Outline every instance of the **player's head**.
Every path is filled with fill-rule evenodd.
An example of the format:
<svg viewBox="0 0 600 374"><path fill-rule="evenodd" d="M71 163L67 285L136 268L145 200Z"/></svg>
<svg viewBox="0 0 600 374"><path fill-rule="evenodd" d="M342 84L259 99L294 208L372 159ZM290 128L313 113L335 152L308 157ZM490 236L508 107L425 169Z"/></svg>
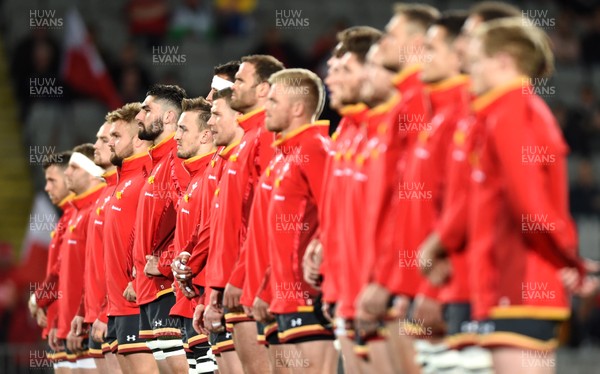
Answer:
<svg viewBox="0 0 600 374"><path fill-rule="evenodd" d="M425 82L430 83L437 82L455 75L460 72L461 63L454 47L456 38L460 35L462 27L467 15L465 12L455 11L445 13L433 23L428 30L426 36L425 47L428 57L424 62L421 74L421 79Z"/></svg>
<svg viewBox="0 0 600 374"><path fill-rule="evenodd" d="M371 46L380 40L382 33L378 30L365 26L351 28L346 30L345 36L343 41L345 45L345 52L340 60L341 64L340 79L340 96L342 105L349 105L357 103L360 99L360 91L366 77L366 72L365 68L366 56Z"/></svg>
<svg viewBox="0 0 600 374"><path fill-rule="evenodd" d="M361 101L368 105L369 107L373 107L382 103L389 98L390 94L393 90L393 85L392 81L395 71L385 64L385 54L378 42L372 46L367 54L366 65L365 63L366 78L360 92Z"/></svg>
<svg viewBox="0 0 600 374"><path fill-rule="evenodd" d="M122 107L108 114L105 120L110 124L109 129L109 147L111 151L110 163L120 167L124 159L133 155L136 153L136 144L149 144L142 141L138 138L139 131L138 122L136 118L141 109L141 103L128 103Z"/></svg>
<svg viewBox="0 0 600 374"><path fill-rule="evenodd" d="M381 41L381 49L384 56L384 62L388 69L397 71L409 65L413 64L422 63L424 51L423 46L425 35L428 28L439 15L439 13L434 7L425 4L401 3L394 6L394 14L386 26L384 35Z"/></svg>
<svg viewBox="0 0 600 374"><path fill-rule="evenodd" d="M338 42L331 52L331 56L327 61L327 73L324 81L329 93L329 107L335 110L342 108L341 97L340 98L341 91L340 87L341 85L340 75L341 65L340 59L346 51L346 46L344 42L346 32L350 29L346 29L338 33L336 36Z"/></svg>
<svg viewBox="0 0 600 374"><path fill-rule="evenodd" d="M235 79L235 75L239 69L240 61L234 60L223 64L215 66L213 70L213 79L211 83L211 89L205 99L210 103L212 103L212 97L216 91L226 88L233 84Z"/></svg>
<svg viewBox="0 0 600 374"><path fill-rule="evenodd" d="M211 105L208 101L201 97L184 99L182 103L182 112L179 118L177 129L174 138L177 143L177 156L181 158L186 159L197 156L202 144L212 144L212 134L207 123L211 115Z"/></svg>
<svg viewBox="0 0 600 374"><path fill-rule="evenodd" d="M285 131L292 123L302 124L313 122L320 116L323 104L323 91L321 79L314 73L305 69L285 69L274 74L270 77L269 82L271 86L265 107L266 111L265 125L269 131L278 132Z"/></svg>
<svg viewBox="0 0 600 374"><path fill-rule="evenodd" d="M155 141L165 130L165 125L171 125L174 129L181 111L181 102L186 97L186 93L184 89L176 85L165 85L160 84L152 86L147 93L141 109L135 118L138 120L139 132L139 138L143 140Z"/></svg>
<svg viewBox="0 0 600 374"><path fill-rule="evenodd" d="M484 1L476 4L469 9L469 14L462 27L461 33L455 42L455 47L462 63L462 67L463 71L468 72L468 68L466 62L466 52L469 41L475 29L484 22L502 18L518 17L522 16L522 12L516 7L510 4L497 1Z"/></svg>
<svg viewBox="0 0 600 374"><path fill-rule="evenodd" d="M110 124L107 122L105 122L98 131L96 135L96 141L94 144L94 162L101 167L106 169L113 166L110 161L111 151L109 146L109 142Z"/></svg>
<svg viewBox="0 0 600 374"><path fill-rule="evenodd" d="M99 181L105 170L98 166L94 162L94 146L90 143L86 143L74 147L74 148L67 167L65 173L67 188L71 191L79 195L89 189L94 181L100 182Z"/></svg>
<svg viewBox="0 0 600 374"><path fill-rule="evenodd" d="M554 62L548 36L539 28L523 22L521 17L516 18L506 18L485 22L476 29L468 47L467 53L473 88L476 94L481 94L491 89L505 84L511 80L523 76L534 78L540 78L549 76L553 72Z"/></svg>
<svg viewBox="0 0 600 374"><path fill-rule="evenodd" d="M51 201L54 205L58 205L68 194L69 190L66 183L66 178L64 174L72 154L71 150L53 154L48 156L42 166L45 172L45 179L46 181L44 189L48 195Z"/></svg>
<svg viewBox="0 0 600 374"><path fill-rule="evenodd" d="M235 82L232 88L231 108L242 113L247 113L263 105L266 100L270 87L268 81L269 77L276 72L284 69L283 64L271 55L249 55L242 58L242 62L235 76Z"/></svg>
<svg viewBox="0 0 600 374"><path fill-rule="evenodd" d="M211 108L211 114L208 123L212 133L215 146L225 146L231 144L235 138L236 130L239 126L236 120L237 112L231 108L231 100L232 90L229 88L215 92L213 96L213 102Z"/></svg>

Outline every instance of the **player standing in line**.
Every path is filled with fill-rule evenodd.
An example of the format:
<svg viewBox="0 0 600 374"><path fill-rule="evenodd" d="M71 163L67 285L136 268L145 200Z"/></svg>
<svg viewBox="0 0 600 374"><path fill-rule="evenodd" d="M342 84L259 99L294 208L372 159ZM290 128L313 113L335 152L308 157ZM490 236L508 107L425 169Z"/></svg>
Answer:
<svg viewBox="0 0 600 374"><path fill-rule="evenodd" d="M153 145L149 151L152 162L152 171L140 193L140 198L136 217L134 251L134 262L137 275L134 289L137 295L137 302L140 307L140 337L147 339L147 344L152 350L160 368L176 374L189 372L182 341L179 321L169 316L170 310L175 303L175 297L171 285L173 276L170 265L174 256L168 249L174 237L176 216L175 205L187 187L189 177L176 153L176 143L173 138L181 110L181 102L186 96L185 90L176 85L155 85L148 91L141 110L136 117L138 121L139 131L138 137L142 140L152 141Z"/></svg>

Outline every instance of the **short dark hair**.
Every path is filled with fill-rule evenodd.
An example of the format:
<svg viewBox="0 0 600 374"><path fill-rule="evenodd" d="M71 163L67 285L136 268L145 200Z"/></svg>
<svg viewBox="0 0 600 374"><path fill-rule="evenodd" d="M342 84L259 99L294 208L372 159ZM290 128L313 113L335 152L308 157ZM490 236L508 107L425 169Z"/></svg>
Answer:
<svg viewBox="0 0 600 374"><path fill-rule="evenodd" d="M278 60L274 57L269 55L248 55L241 58L242 63L246 62L251 64L254 66L255 70L256 79L258 83L267 82L271 75L285 68L283 64Z"/></svg>
<svg viewBox="0 0 600 374"><path fill-rule="evenodd" d="M206 124L210 117L211 105L205 98L202 97L190 98L183 99L182 104L182 112L198 112L198 124L201 131L209 127Z"/></svg>
<svg viewBox="0 0 600 374"><path fill-rule="evenodd" d="M408 21L408 22L416 27L418 31L425 33L429 27L440 15L439 11L435 7L426 4L402 3L398 3L394 5L394 11L395 15L403 15Z"/></svg>
<svg viewBox="0 0 600 374"><path fill-rule="evenodd" d="M239 69L240 64L240 60L233 60L222 64L218 65L214 67L213 71L213 75L225 75L232 83L235 79L235 75Z"/></svg>
<svg viewBox="0 0 600 374"><path fill-rule="evenodd" d="M231 97L233 92L231 88L225 88L215 92L213 95L213 101L219 99L225 99L229 105L231 101Z"/></svg>
<svg viewBox="0 0 600 374"><path fill-rule="evenodd" d="M179 111L181 110L181 103L183 99L187 97L186 91L178 85L173 85L155 84L150 88L146 94L148 96L154 96L156 99L164 101Z"/></svg>
<svg viewBox="0 0 600 374"><path fill-rule="evenodd" d="M507 3L496 1L486 1L475 4L471 7L469 11L469 15L476 15L480 17L484 23L491 20L502 18L515 17L520 17L522 14L521 10L517 7L513 5Z"/></svg>
<svg viewBox="0 0 600 374"><path fill-rule="evenodd" d="M366 55L373 44L377 43L382 36L382 32L374 28L367 26L358 26L345 29L337 34L337 38L340 43L340 47L335 52L337 57L340 57L347 52L355 54L360 62L364 63L366 59Z"/></svg>
<svg viewBox="0 0 600 374"><path fill-rule="evenodd" d="M73 148L73 152L81 153L93 161L94 159L94 148L93 144L89 143L84 143Z"/></svg>
<svg viewBox="0 0 600 374"><path fill-rule="evenodd" d="M47 155L44 159L42 166L45 171L52 166L56 166L62 169L66 169L72 154L72 151L69 150Z"/></svg>
<svg viewBox="0 0 600 374"><path fill-rule="evenodd" d="M439 26L445 29L446 33L446 37L445 38L447 43L453 43L456 38L461 34L461 31L468 14L466 11L456 10L451 10L443 13L431 26Z"/></svg>

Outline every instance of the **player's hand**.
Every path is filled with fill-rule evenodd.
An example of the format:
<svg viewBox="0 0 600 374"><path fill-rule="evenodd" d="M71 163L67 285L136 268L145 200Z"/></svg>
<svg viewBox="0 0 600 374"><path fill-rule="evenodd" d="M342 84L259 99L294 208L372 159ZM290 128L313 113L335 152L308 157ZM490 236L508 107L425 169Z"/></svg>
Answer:
<svg viewBox="0 0 600 374"><path fill-rule="evenodd" d="M30 314L33 317L31 318L36 318L37 312L39 308L38 307L34 302L35 295L33 293L32 295L28 301L28 307Z"/></svg>
<svg viewBox="0 0 600 374"><path fill-rule="evenodd" d="M304 280L314 288L318 290L320 289L321 274L319 269L322 262L322 246L320 241L317 237L308 244L307 248L303 257L303 274Z"/></svg>
<svg viewBox="0 0 600 374"><path fill-rule="evenodd" d="M123 293L123 297L128 301L131 302L135 302L137 297L136 294L136 293L133 287L132 282L129 282L126 288Z"/></svg>
<svg viewBox="0 0 600 374"><path fill-rule="evenodd" d="M274 319L273 315L269 311L269 304L260 298L256 296L253 303L253 310L254 318L258 321L262 323L266 323L271 321Z"/></svg>
<svg viewBox="0 0 600 374"><path fill-rule="evenodd" d="M425 335L431 335L428 331L443 331L444 325L442 314L442 305L436 300L425 296L419 293L415 298L414 303L413 319L418 321L418 328L422 330Z"/></svg>
<svg viewBox="0 0 600 374"><path fill-rule="evenodd" d="M71 328L70 332L75 336L79 336L82 334L83 330L84 317L83 316L79 316L75 315L71 322Z"/></svg>
<svg viewBox="0 0 600 374"><path fill-rule="evenodd" d="M331 305L327 302L323 302L322 306L321 307L322 313L323 315L328 321L333 322L334 318L335 317L330 314L330 309Z"/></svg>
<svg viewBox="0 0 600 374"><path fill-rule="evenodd" d="M194 297L198 296L194 289L193 285L188 281L177 281L177 286L181 291L184 296L189 299L196 298Z"/></svg>
<svg viewBox="0 0 600 374"><path fill-rule="evenodd" d="M198 304L195 308L193 316L192 323L194 330L199 334L209 335L209 331L204 327L204 321L203 317L205 309L205 306L202 304Z"/></svg>
<svg viewBox="0 0 600 374"><path fill-rule="evenodd" d="M64 345L59 340L57 337L57 328L53 328L49 330L48 339L48 343L50 347L53 351L59 351L63 349L64 349Z"/></svg>
<svg viewBox="0 0 600 374"><path fill-rule="evenodd" d="M357 299L357 309L362 310L366 315L381 318L385 316L388 308L388 302L391 296L388 290L379 284L372 283L364 287Z"/></svg>
<svg viewBox="0 0 600 374"><path fill-rule="evenodd" d="M428 273L427 278L431 284L438 287L443 285L448 282L452 274L452 266L449 258L447 256L446 258L438 259L436 261L430 272Z"/></svg>
<svg viewBox="0 0 600 374"><path fill-rule="evenodd" d="M248 316L254 318L253 309L252 307L249 307L245 305L242 305L244 313Z"/></svg>
<svg viewBox="0 0 600 374"><path fill-rule="evenodd" d="M600 280L594 276L586 276L582 278L577 268L562 268L559 272L563 284L568 291L581 297L588 297L592 296L600 291Z"/></svg>
<svg viewBox="0 0 600 374"><path fill-rule="evenodd" d="M47 326L47 318L46 313L42 308L38 308L38 309L35 316L37 324L41 327L44 328Z"/></svg>
<svg viewBox="0 0 600 374"><path fill-rule="evenodd" d="M421 272L426 276L431 272L439 259L446 256L441 239L438 233L434 231L422 242L418 250L419 256L419 264Z"/></svg>
<svg viewBox="0 0 600 374"><path fill-rule="evenodd" d="M73 352L78 352L82 351L82 347L83 337L77 336L76 336L70 331L67 336L66 343L67 341L67 349L68 349Z"/></svg>
<svg viewBox="0 0 600 374"><path fill-rule="evenodd" d="M226 308L230 309L239 308L240 306L240 301L243 290L228 283L225 288L223 296L223 304Z"/></svg>
<svg viewBox="0 0 600 374"><path fill-rule="evenodd" d="M161 276L162 276L162 274L158 269L159 258L156 256L150 255L146 255L146 258L147 262L144 268L144 272L148 277Z"/></svg>
<svg viewBox="0 0 600 374"><path fill-rule="evenodd" d="M193 274L192 273L192 269L186 265L187 261L183 262L182 261L186 256L189 260L189 254L180 254L175 257L171 265L171 269L173 273L174 279L181 281L187 281L191 279Z"/></svg>
<svg viewBox="0 0 600 374"><path fill-rule="evenodd" d="M222 321L223 317L223 312L219 309L213 306L214 305L209 305L204 312L204 327L210 332L216 333L221 332L225 330L225 326L224 326Z"/></svg>
<svg viewBox="0 0 600 374"><path fill-rule="evenodd" d="M95 342L102 343L103 343L107 333L107 324L97 319L96 320L92 325L92 331L91 329L92 338Z"/></svg>

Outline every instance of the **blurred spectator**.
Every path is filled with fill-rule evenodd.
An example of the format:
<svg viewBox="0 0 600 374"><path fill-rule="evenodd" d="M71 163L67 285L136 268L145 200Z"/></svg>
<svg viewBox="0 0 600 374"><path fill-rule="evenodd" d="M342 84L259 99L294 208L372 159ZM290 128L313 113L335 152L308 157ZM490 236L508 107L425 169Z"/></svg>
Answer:
<svg viewBox="0 0 600 374"><path fill-rule="evenodd" d="M553 44L553 50L556 59L559 63L570 64L576 63L580 57L580 46L574 28L573 16L569 12L564 12L559 14L556 21L556 28L549 32L549 35Z"/></svg>
<svg viewBox="0 0 600 374"><path fill-rule="evenodd" d="M254 10L257 4L257 0L215 0L217 24L217 29L219 36L224 36L245 35L249 33L251 28L251 20L249 16Z"/></svg>
<svg viewBox="0 0 600 374"><path fill-rule="evenodd" d="M133 42L128 42L121 50L119 56L119 60L111 64L111 75L124 102L129 102L140 101L144 96L147 89L151 84L151 82L149 74L139 61L138 50Z"/></svg>
<svg viewBox="0 0 600 374"><path fill-rule="evenodd" d="M591 141L594 137L595 133L593 129L593 112L595 107L596 99L592 86L586 85L581 88L580 93L579 105L575 107L566 107L564 103L557 103L552 105L552 109L563 132L565 139L570 147L571 153L581 155L585 157L590 156L591 150Z"/></svg>
<svg viewBox="0 0 600 374"><path fill-rule="evenodd" d="M262 41L250 51L250 54L265 54L273 56L283 63L286 68L303 67L303 68L307 66L306 59L294 43L288 40L284 40L279 29L275 27L269 27L263 35Z"/></svg>
<svg viewBox="0 0 600 374"><path fill-rule="evenodd" d="M597 47L600 46L600 7L598 7L594 10L590 25L590 29L584 33L581 39L582 61L585 67L589 69L600 64L600 48Z"/></svg>
<svg viewBox="0 0 600 374"><path fill-rule="evenodd" d="M212 10L207 0L184 0L183 4L179 4L174 11L170 26L169 37L176 39L181 39L189 35L193 35L197 38L210 37L214 34L214 22Z"/></svg>
<svg viewBox="0 0 600 374"><path fill-rule="evenodd" d="M18 42L12 57L11 65L13 82L19 103L21 104L20 109L21 118L25 119L28 110L32 102L44 97L44 95L32 95L30 90L31 86L30 80L38 78L43 79L45 78L58 80L61 54L59 45L53 37L49 34L48 30L39 28L34 30L22 40ZM56 87L61 83L55 82Z"/></svg>
<svg viewBox="0 0 600 374"><path fill-rule="evenodd" d="M586 158L578 162L576 179L570 189L570 200L571 212L575 218L583 217L600 218L600 188L594 174L594 168L592 162Z"/></svg>
<svg viewBox="0 0 600 374"><path fill-rule="evenodd" d="M168 5L166 0L130 0L126 7L126 12L129 24L129 31L131 35L142 40L147 48L162 44L163 37L165 36L168 27L169 17L169 12Z"/></svg>

